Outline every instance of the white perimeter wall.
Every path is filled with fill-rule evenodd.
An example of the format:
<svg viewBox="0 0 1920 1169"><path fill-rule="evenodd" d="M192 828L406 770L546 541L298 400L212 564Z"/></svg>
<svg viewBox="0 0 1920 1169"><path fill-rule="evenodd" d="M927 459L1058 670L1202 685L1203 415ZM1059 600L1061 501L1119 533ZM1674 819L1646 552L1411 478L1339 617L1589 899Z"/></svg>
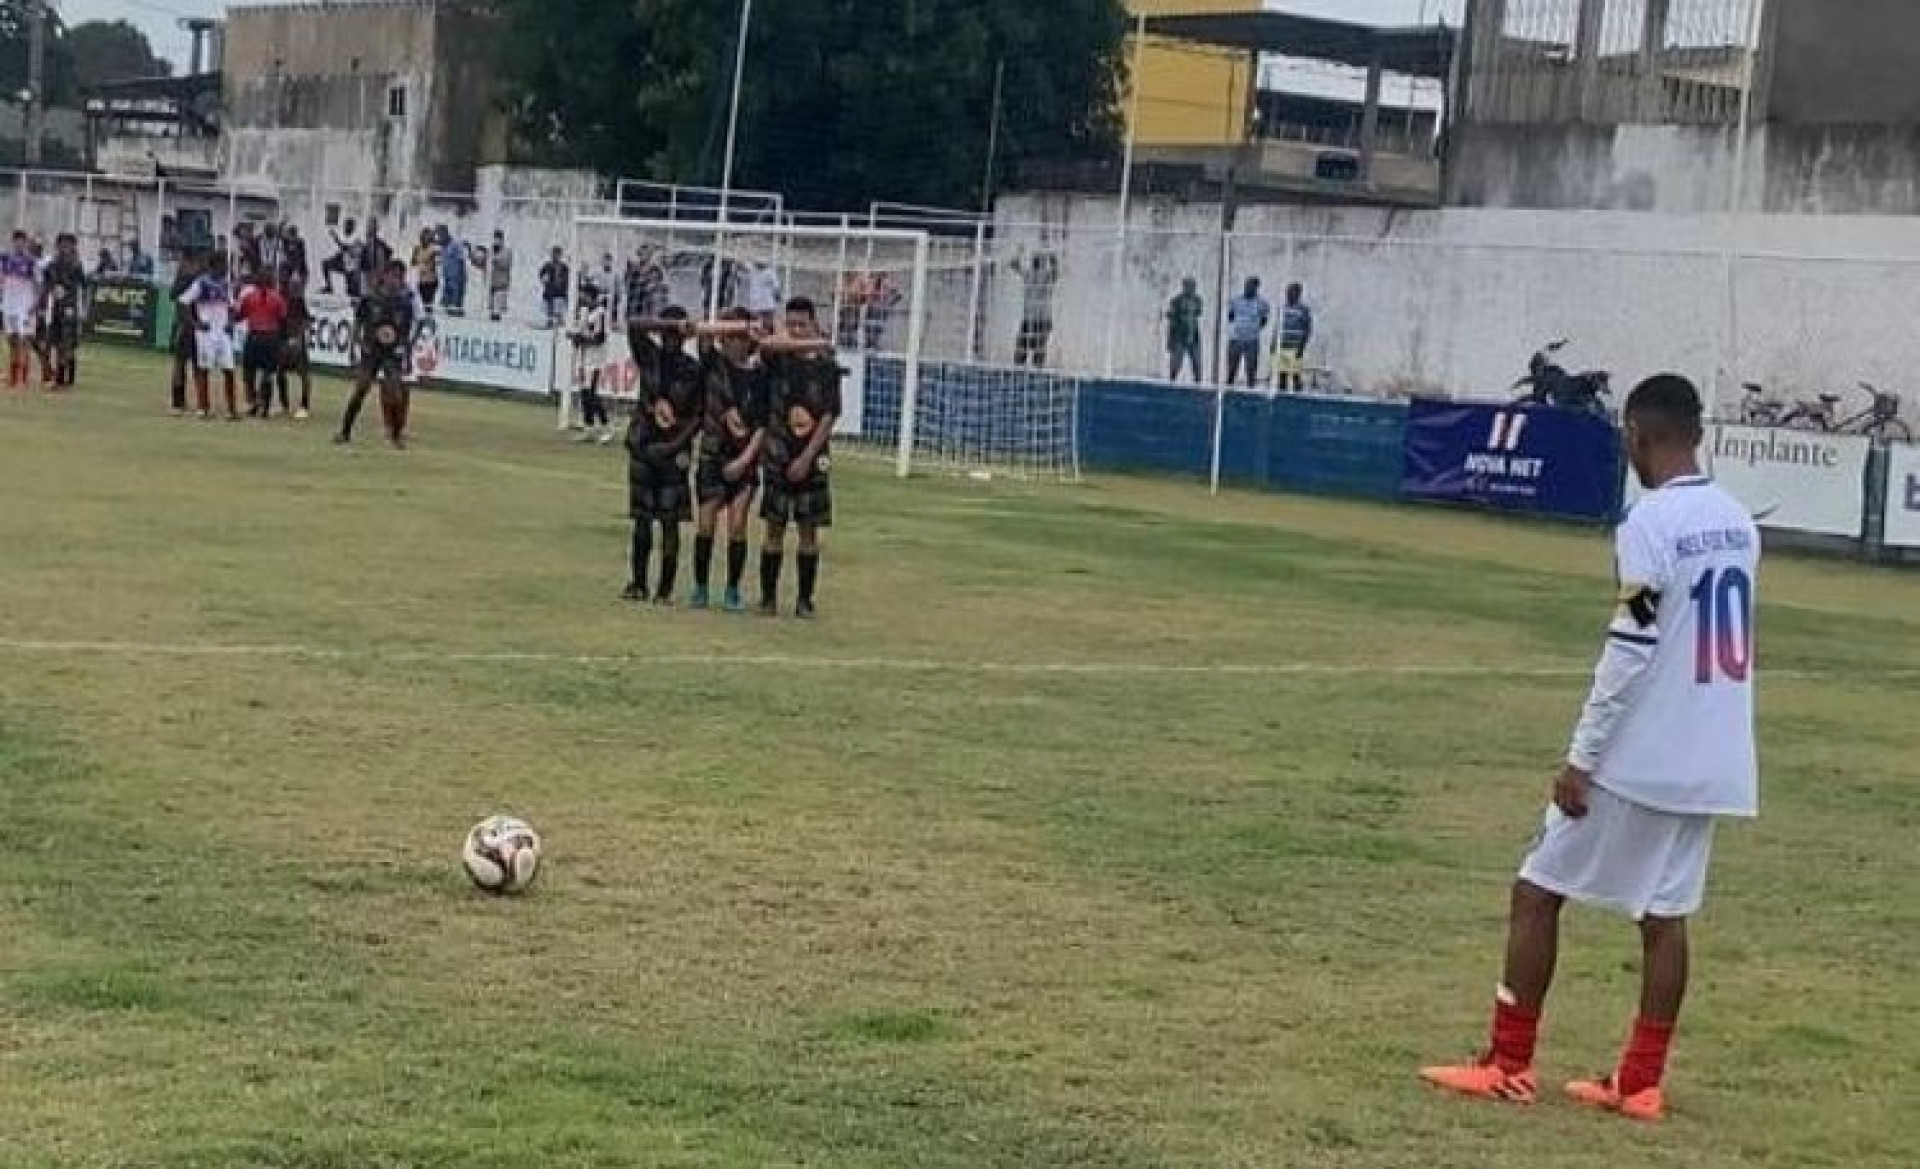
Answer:
<svg viewBox="0 0 1920 1169"><path fill-rule="evenodd" d="M1786 392L1849 391L1862 379L1900 390L1920 361L1920 217L1753 216L1738 221L1737 350L1729 344L1728 218L1653 213L1457 210L1402 212L1362 208L1243 208L1226 262L1231 296L1246 276L1260 276L1275 303L1287 281L1302 281L1319 318L1314 360L1350 387L1373 394L1437 389L1464 396L1498 396L1519 375L1532 348L1552 337L1571 336L1570 364L1611 368L1625 384L1653 372L1678 369L1707 385L1759 381ZM1183 276L1196 276L1212 310L1222 258L1217 205L1137 204L1130 218L1124 264L1116 282L1113 261L1119 239L1113 198L1044 195L1003 198L997 209L997 257L1047 248L1062 258L1054 362L1065 368L1103 370L1111 332L1118 373L1164 372L1161 313ZM1002 277L991 298L989 356L1007 357L1020 312L1018 280ZM1715 377L1724 363L1734 376Z"/></svg>

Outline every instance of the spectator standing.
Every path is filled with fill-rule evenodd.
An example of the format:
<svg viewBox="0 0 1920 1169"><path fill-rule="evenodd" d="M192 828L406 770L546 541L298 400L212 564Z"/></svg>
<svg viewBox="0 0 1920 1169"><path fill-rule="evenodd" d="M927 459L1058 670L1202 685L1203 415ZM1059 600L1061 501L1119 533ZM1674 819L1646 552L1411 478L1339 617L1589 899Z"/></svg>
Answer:
<svg viewBox="0 0 1920 1169"><path fill-rule="evenodd" d="M107 247L102 247L99 252L95 272L95 276L106 276L117 275L120 269L119 264L111 249Z"/></svg>
<svg viewBox="0 0 1920 1169"><path fill-rule="evenodd" d="M1245 369L1247 387L1257 386L1262 337L1271 320L1271 306L1261 295L1261 280L1250 277L1245 283L1242 295L1230 303L1227 316L1228 331L1227 384L1237 383L1241 369Z"/></svg>
<svg viewBox="0 0 1920 1169"><path fill-rule="evenodd" d="M770 334L776 331L777 320L782 306L781 287L778 274L771 264L761 261L755 261L748 265L745 282L745 307L763 331Z"/></svg>
<svg viewBox="0 0 1920 1169"><path fill-rule="evenodd" d="M361 246L357 237L357 225L355 219L347 218L342 222L340 230L329 230L335 251L322 265L323 289L329 295L334 294L333 277L338 274L344 282L346 295L357 300L361 290Z"/></svg>
<svg viewBox="0 0 1920 1169"><path fill-rule="evenodd" d="M1196 279L1189 277L1182 281L1181 291L1173 297L1166 312L1167 332L1167 350L1169 357L1169 380L1178 382L1183 365L1190 365L1194 382L1202 381L1201 327L1205 309L1203 298L1198 293Z"/></svg>
<svg viewBox="0 0 1920 1169"><path fill-rule="evenodd" d="M1059 260L1050 252L1043 251L1030 259L1023 256L1015 257L1012 267L1023 279L1023 303L1021 324L1016 338L1015 364L1046 367L1054 319L1054 301L1059 279Z"/></svg>
<svg viewBox="0 0 1920 1169"><path fill-rule="evenodd" d="M609 321L620 319L620 304L623 290L612 252L603 252L597 272L590 276L583 272L581 277L583 287L588 284L594 285L600 294L601 304L607 309Z"/></svg>
<svg viewBox="0 0 1920 1169"><path fill-rule="evenodd" d="M571 274L562 248L557 246L551 249L550 259L539 268L538 276L547 329L559 329L565 321L568 303Z"/></svg>
<svg viewBox="0 0 1920 1169"><path fill-rule="evenodd" d="M283 265L283 283L290 287L296 279L304 286L310 275L309 260L306 242L296 225L289 223L282 228L282 241L284 250Z"/></svg>
<svg viewBox="0 0 1920 1169"><path fill-rule="evenodd" d="M259 266L258 271L273 275L278 282L284 276L285 249L279 224L269 223L265 227L262 235L258 242Z"/></svg>
<svg viewBox="0 0 1920 1169"><path fill-rule="evenodd" d="M867 351L881 350L892 315L904 298L903 292L885 271L874 274L868 288L863 343Z"/></svg>
<svg viewBox="0 0 1920 1169"><path fill-rule="evenodd" d="M127 271L129 275L151 279L155 274L155 268L152 256L144 251L137 238L128 242L128 252ZM173 298L177 300L178 292ZM184 287L178 291L184 292Z"/></svg>
<svg viewBox="0 0 1920 1169"><path fill-rule="evenodd" d="M366 226L366 233L359 257L359 266L361 277L361 289L371 291L379 283L381 274L385 273L393 258L392 247L379 235L379 220L369 217Z"/></svg>
<svg viewBox="0 0 1920 1169"><path fill-rule="evenodd" d="M451 233L444 224L436 228L436 237L440 250L441 275L440 288L442 304L450 316L463 316L468 277L468 268L471 261L467 244L463 239Z"/></svg>
<svg viewBox="0 0 1920 1169"><path fill-rule="evenodd" d="M505 241L504 232L496 230L493 234L492 246L484 256L488 280L488 310L490 319L497 322L503 318L507 311L511 286L513 256Z"/></svg>
<svg viewBox="0 0 1920 1169"><path fill-rule="evenodd" d="M1279 330L1277 335L1274 360L1277 388L1282 391L1299 392L1304 388L1305 353L1313 334L1314 318L1311 308L1305 303L1303 285L1291 282L1286 289Z"/></svg>
<svg viewBox="0 0 1920 1169"><path fill-rule="evenodd" d="M667 306L668 281L657 250L641 247L629 263L626 278L626 319L659 319Z"/></svg>
<svg viewBox="0 0 1920 1169"><path fill-rule="evenodd" d="M435 233L430 229L422 229L411 258L420 300L424 311L431 312L439 297L442 266L440 248Z"/></svg>

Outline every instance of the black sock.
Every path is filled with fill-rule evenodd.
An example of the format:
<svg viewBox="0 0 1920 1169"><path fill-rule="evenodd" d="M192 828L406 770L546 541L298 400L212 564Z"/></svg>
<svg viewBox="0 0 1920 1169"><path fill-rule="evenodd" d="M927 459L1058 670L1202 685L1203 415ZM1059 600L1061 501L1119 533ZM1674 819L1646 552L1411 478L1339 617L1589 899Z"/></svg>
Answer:
<svg viewBox="0 0 1920 1169"><path fill-rule="evenodd" d="M798 578L799 600L810 603L814 598L815 588L817 582L820 559L818 550L810 552L798 552L796 559Z"/></svg>
<svg viewBox="0 0 1920 1169"><path fill-rule="evenodd" d="M711 564L715 541L713 535L702 535L696 534L694 550L694 581L697 588L705 591L709 586L711 574Z"/></svg>
<svg viewBox="0 0 1920 1169"><path fill-rule="evenodd" d="M761 600L763 605L771 605L777 601L779 577L781 573L782 553L778 548L763 548L760 563Z"/></svg>
<svg viewBox="0 0 1920 1169"><path fill-rule="evenodd" d="M647 572L652 550L652 525L650 520L635 520L633 529L630 558L631 572L630 581L644 592L646 588Z"/></svg>
<svg viewBox="0 0 1920 1169"><path fill-rule="evenodd" d="M367 390L356 388L349 400L343 416L340 432L342 437L350 438L361 409L368 394Z"/></svg>
<svg viewBox="0 0 1920 1169"><path fill-rule="evenodd" d="M657 598L669 599L673 598L678 566L678 557L676 553L662 551L659 583L655 594Z"/></svg>
<svg viewBox="0 0 1920 1169"><path fill-rule="evenodd" d="M744 540L731 540L727 548L727 576L728 588L737 590L740 586L748 556L748 543Z"/></svg>

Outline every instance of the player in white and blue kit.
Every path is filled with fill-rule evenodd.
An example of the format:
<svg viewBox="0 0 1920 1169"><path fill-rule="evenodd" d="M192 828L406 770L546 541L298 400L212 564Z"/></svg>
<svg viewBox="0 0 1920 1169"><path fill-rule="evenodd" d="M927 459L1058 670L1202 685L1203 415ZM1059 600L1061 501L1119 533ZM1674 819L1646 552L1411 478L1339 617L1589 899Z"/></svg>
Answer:
<svg viewBox="0 0 1920 1169"><path fill-rule="evenodd" d="M1663 1072L1688 980L1687 920L1702 906L1714 827L1721 818L1751 818L1759 811L1754 725L1754 621L1761 542L1746 508L1701 473L1696 457L1704 430L1699 392L1684 378L1663 374L1636 387L1625 408L1626 445L1636 474L1648 491L1616 533L1619 598L1606 646L1542 829L1513 889L1505 974L1497 993L1490 1048L1469 1065L1425 1069L1422 1076L1440 1087L1474 1096L1524 1103L1535 1099L1534 1047L1557 956L1560 911L1568 900L1615 909L1640 923L1644 954L1639 1012L1615 1073L1565 1087L1574 1101L1650 1122L1664 1115Z"/></svg>
<svg viewBox="0 0 1920 1169"><path fill-rule="evenodd" d="M196 368L195 377L198 413L203 419L211 415L209 379L213 369L221 371L228 418L235 420L240 417L236 397L233 319L235 296L228 274L228 258L217 254L211 259L207 271L194 281L180 298L180 304L191 311L195 327Z"/></svg>
<svg viewBox="0 0 1920 1169"><path fill-rule="evenodd" d="M31 253L28 237L24 231L16 230L12 234L11 248L0 260L0 315L3 319L9 354L8 388L25 387L29 380L41 298L41 275L39 263Z"/></svg>

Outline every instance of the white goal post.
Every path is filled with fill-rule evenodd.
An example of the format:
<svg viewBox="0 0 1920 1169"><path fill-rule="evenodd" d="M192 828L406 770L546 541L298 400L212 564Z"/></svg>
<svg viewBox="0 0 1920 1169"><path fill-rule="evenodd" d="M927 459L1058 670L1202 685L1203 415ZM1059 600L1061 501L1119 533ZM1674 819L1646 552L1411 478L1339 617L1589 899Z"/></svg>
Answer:
<svg viewBox="0 0 1920 1169"><path fill-rule="evenodd" d="M580 273L601 273L611 263L616 287L600 290L613 312L601 384L617 399L631 396L634 372L627 353L625 321L679 305L697 320L734 306L777 319L786 301L801 295L811 300L846 372L843 415L836 435L852 451L886 452L901 478L926 469L1066 478L1077 476L1078 382L1036 369L988 365L975 360L983 273L976 237L942 238L937 232L845 222L835 225L579 215L571 223L568 258ZM570 429L577 414L572 360L561 358L558 425ZM579 303L581 280L568 290L570 311Z"/></svg>

